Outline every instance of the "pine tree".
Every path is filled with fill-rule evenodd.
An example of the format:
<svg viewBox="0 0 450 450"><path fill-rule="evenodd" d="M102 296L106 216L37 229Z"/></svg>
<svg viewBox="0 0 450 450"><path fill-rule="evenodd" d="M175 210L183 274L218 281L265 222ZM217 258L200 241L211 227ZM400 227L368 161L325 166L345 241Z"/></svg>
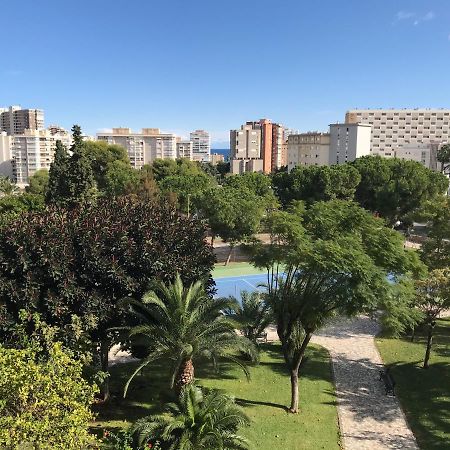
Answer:
<svg viewBox="0 0 450 450"><path fill-rule="evenodd" d="M76 205L88 199L92 194L95 183L91 163L87 155L81 132L81 128L77 125L72 126L72 133L73 143L70 150L72 154L69 161L68 168L69 168L67 180L68 188L68 203L71 205Z"/></svg>
<svg viewBox="0 0 450 450"><path fill-rule="evenodd" d="M54 160L50 167L48 187L46 198L46 203L55 203L60 205L65 204L68 197L68 188L67 181L69 166L69 157L66 148L59 139L56 143L56 147Z"/></svg>

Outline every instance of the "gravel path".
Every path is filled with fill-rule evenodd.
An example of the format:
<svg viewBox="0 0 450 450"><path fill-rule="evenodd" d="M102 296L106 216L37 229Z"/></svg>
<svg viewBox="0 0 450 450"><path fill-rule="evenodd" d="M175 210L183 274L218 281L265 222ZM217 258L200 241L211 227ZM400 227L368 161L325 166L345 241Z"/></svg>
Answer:
<svg viewBox="0 0 450 450"><path fill-rule="evenodd" d="M380 356L375 345L374 338L379 330L378 324L367 317L360 317L353 319L347 319L341 318L333 324L326 327L313 337L312 341L328 349L331 355L336 385L339 417L344 448L348 450L411 449L418 449L414 436L408 427L402 411L395 397L386 396L383 382L379 380L379 370L383 367Z"/></svg>

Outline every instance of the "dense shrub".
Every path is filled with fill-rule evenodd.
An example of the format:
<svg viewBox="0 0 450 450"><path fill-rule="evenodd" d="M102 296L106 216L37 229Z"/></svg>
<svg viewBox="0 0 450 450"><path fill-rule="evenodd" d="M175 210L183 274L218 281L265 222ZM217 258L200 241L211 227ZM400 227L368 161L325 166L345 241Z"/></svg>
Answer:
<svg viewBox="0 0 450 450"><path fill-rule="evenodd" d="M40 359L36 350L29 348L17 350L0 347L0 448L16 449L23 448L56 449L83 449L94 439L88 432L88 424L94 418L89 407L93 400L95 391L81 376L82 369L81 364L62 351L60 344L54 344L45 360Z"/></svg>

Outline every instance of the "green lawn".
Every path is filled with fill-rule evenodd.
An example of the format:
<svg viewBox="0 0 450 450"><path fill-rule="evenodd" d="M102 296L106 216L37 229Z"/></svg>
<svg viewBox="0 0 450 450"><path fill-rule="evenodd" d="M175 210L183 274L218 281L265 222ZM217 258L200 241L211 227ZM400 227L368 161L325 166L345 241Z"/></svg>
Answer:
<svg viewBox="0 0 450 450"><path fill-rule="evenodd" d="M416 342L412 343L407 339L398 339L377 338L377 344L384 362L388 365L392 365L392 373L397 384L396 391L411 427L422 449L450 449L450 318L438 321L436 328L433 349L430 361L430 367L426 370L422 368L422 364L425 351L425 339L422 332L417 337Z"/></svg>
<svg viewBox="0 0 450 450"><path fill-rule="evenodd" d="M252 426L242 431L253 443L256 449L310 450L323 449L331 450L340 448L334 387L332 383L329 356L326 350L317 346L311 346L308 352L309 358L304 367L304 372L300 384L301 412L297 415L288 414L285 409L290 399L290 381L280 354L278 344L266 344L264 348L260 365L251 368L252 380L247 382L243 373L237 369L228 367L219 375L213 372L197 369L196 376L200 385L222 389L235 396L237 400L245 409L252 421ZM162 404L171 396L164 381L165 370L161 368L146 369L145 374L136 378L126 401L119 400L119 392L132 368L130 364L113 367L112 373L112 390L118 396L111 401L110 405L99 410L99 416L94 427L100 434L104 428L123 428L136 419L153 412L159 412Z"/></svg>
<svg viewBox="0 0 450 450"><path fill-rule="evenodd" d="M213 270L212 275L214 279L226 277L231 277L243 275L247 275L265 273L267 271L255 268L252 264L245 262L231 262L228 266L224 266L222 262L215 265Z"/></svg>

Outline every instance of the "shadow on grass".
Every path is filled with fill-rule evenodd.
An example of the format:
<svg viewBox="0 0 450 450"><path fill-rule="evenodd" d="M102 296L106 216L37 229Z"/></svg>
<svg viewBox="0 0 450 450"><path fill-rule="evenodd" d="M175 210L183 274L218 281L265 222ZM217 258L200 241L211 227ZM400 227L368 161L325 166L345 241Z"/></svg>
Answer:
<svg viewBox="0 0 450 450"><path fill-rule="evenodd" d="M437 362L431 364L427 370L414 363L400 363L392 366L392 371L397 383L397 394L401 402L411 426L415 433L421 448L432 449L450 449L450 364Z"/></svg>
<svg viewBox="0 0 450 450"><path fill-rule="evenodd" d="M235 398L236 403L241 406L244 407L253 405L254 406L263 406L270 407L278 409L281 409L287 412L289 408L284 405L282 405L270 402L266 402L256 401L240 398Z"/></svg>

